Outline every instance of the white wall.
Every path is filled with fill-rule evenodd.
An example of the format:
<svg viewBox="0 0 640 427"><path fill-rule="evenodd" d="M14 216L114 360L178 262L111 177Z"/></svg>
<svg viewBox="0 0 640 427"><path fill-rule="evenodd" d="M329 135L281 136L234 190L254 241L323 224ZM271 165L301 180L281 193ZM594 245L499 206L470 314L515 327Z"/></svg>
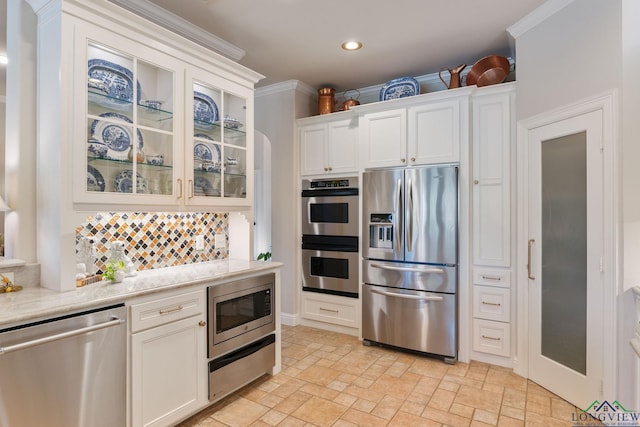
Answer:
<svg viewBox="0 0 640 427"><path fill-rule="evenodd" d="M540 113L570 104L614 89L618 90L620 105L614 106L620 121L618 130L619 165L633 167L623 174L620 166L617 171L618 189L621 202L620 211L624 213L624 219L640 220L640 211L638 185L640 181L640 170L637 166L638 152L638 89L637 76L640 54L638 47L638 24L639 20L637 0L578 0L572 2L538 25L518 37L516 43L517 119L522 120ZM633 297L622 285L626 270L621 270L620 279L617 285L616 315L617 319L617 396L603 396L610 401L617 399L631 408L635 403L635 358L629 344L634 329ZM626 225L620 217L617 226L624 229L619 238L628 239ZM630 40L634 43L622 43L623 35ZM626 15L635 8L635 16ZM564 3L560 0L547 2L559 4ZM625 12L623 21L623 3ZM634 264L640 264L636 258ZM640 246L640 239L635 238Z"/></svg>
<svg viewBox="0 0 640 427"><path fill-rule="evenodd" d="M297 213L300 209L296 195L299 190L298 175L298 150L295 144L295 119L311 115L311 104L308 100L312 93L306 85L296 80L257 89L255 100L255 128L266 135L272 143L272 260L284 263L281 273L281 287L282 320L286 323L295 323L299 314L298 301L300 291L299 272L296 255L300 239L297 233Z"/></svg>

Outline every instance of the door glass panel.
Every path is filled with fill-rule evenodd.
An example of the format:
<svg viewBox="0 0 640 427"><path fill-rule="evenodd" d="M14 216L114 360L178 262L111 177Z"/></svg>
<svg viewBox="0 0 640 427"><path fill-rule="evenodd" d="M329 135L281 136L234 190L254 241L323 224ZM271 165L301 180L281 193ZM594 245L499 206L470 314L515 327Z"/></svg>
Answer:
<svg viewBox="0 0 640 427"><path fill-rule="evenodd" d="M224 114L223 118L224 128L224 140L225 144L235 145L242 147L246 147L246 135L245 131L246 115L246 103L244 98L240 98L234 95L225 92L224 97Z"/></svg>
<svg viewBox="0 0 640 427"><path fill-rule="evenodd" d="M346 259L319 257L311 257L310 264L310 272L313 276L338 278L343 279L349 279L349 261Z"/></svg>
<svg viewBox="0 0 640 427"><path fill-rule="evenodd" d="M173 130L173 73L143 61L137 61L137 67L138 77L139 81L143 83L140 87L140 95L138 98L138 124L148 127L165 130L169 132Z"/></svg>
<svg viewBox="0 0 640 427"><path fill-rule="evenodd" d="M173 157L173 140L172 135L164 133L147 130L141 130L144 141L144 146L133 154L130 157L137 159L137 171L140 177L139 181L138 189L145 194L172 195L172 176L174 160Z"/></svg>
<svg viewBox="0 0 640 427"><path fill-rule="evenodd" d="M542 142L541 148L542 228L541 335L541 351L543 355L573 370L586 375L587 309L587 227L586 131Z"/></svg>
<svg viewBox="0 0 640 427"><path fill-rule="evenodd" d="M246 150L229 146L224 146L224 197L231 197L246 198Z"/></svg>
<svg viewBox="0 0 640 427"><path fill-rule="evenodd" d="M133 74L134 58L128 57L102 46L90 44L87 49L88 61L88 112L92 115L101 115L108 112L120 114L132 121L134 99L139 96L137 82Z"/></svg>

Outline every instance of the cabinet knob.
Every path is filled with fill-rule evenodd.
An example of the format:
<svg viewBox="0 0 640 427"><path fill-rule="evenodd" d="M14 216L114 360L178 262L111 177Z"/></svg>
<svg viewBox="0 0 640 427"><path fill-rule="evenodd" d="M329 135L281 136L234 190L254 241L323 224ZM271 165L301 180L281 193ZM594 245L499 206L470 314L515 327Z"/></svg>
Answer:
<svg viewBox="0 0 640 427"><path fill-rule="evenodd" d="M206 326L206 322L204 320L200 320L202 321L199 321L198 325L201 327L202 327Z"/></svg>
<svg viewBox="0 0 640 427"><path fill-rule="evenodd" d="M479 180L475 179L477 180L475 180L472 182L476 185L479 184Z"/></svg>
<svg viewBox="0 0 640 427"><path fill-rule="evenodd" d="M328 168L325 167L324 170L326 172L328 172Z"/></svg>
<svg viewBox="0 0 640 427"><path fill-rule="evenodd" d="M406 162L406 159L405 158L401 158L401 162L404 163Z"/></svg>
<svg viewBox="0 0 640 427"><path fill-rule="evenodd" d="M411 157L411 161L414 162L416 161L415 157Z"/></svg>
<svg viewBox="0 0 640 427"><path fill-rule="evenodd" d="M332 167L330 167L329 166L328 171L332 171Z"/></svg>

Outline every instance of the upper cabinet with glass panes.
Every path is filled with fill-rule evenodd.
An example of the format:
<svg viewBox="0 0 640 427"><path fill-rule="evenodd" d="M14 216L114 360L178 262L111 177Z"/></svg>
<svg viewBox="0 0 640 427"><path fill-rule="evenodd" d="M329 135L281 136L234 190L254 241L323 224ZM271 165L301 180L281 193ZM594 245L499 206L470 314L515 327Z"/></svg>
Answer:
<svg viewBox="0 0 640 427"><path fill-rule="evenodd" d="M188 181L191 185L189 197L197 204L201 198L215 197L247 199L247 134L246 123L247 99L214 87L202 81L192 81L194 107L192 147L193 145L193 165L189 170L193 170L193 179Z"/></svg>
<svg viewBox="0 0 640 427"><path fill-rule="evenodd" d="M104 32L93 26L81 24L74 33L76 51L74 69L77 76L85 76L74 83L74 99L78 118L84 117L74 128L74 202L97 204L164 205L176 208L191 206L251 206L253 174L253 83L230 80L227 62L218 74L215 67L188 56L188 52L152 49L142 40ZM233 63L252 76L260 76Z"/></svg>

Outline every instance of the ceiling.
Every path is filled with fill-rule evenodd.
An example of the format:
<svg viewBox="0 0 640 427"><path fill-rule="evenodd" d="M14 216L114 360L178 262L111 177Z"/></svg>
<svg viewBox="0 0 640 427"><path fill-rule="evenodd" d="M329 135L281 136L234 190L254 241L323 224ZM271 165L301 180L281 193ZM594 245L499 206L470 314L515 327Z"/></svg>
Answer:
<svg viewBox="0 0 640 427"><path fill-rule="evenodd" d="M382 84L393 78L408 76L415 77L438 72L443 67L451 68L463 63L470 65L487 54L500 54L514 57L506 29L542 4L545 0L396 0L392 2L365 0L259 0L146 0L178 16L244 50L246 54L240 63L266 76L256 87L264 86L288 80L299 80L317 88L328 86L335 88L338 92L353 88L361 88ZM365 45L360 51L346 52L340 48L341 43L353 37ZM0 22L6 22L6 0L0 0ZM0 66L0 95L4 95L5 68ZM0 53L6 51L6 35L0 33Z"/></svg>
<svg viewBox="0 0 640 427"><path fill-rule="evenodd" d="M506 29L546 1L544 0L396 0L392 2L365 0L259 0L149 0L155 4L244 50L246 54L240 63L266 76L257 86L264 86L292 79L302 81L316 88L330 86L339 91L382 84L393 78L408 76L414 77L438 72L443 67L451 68L463 63L470 65L484 56L491 54L513 56ZM341 49L340 44L351 38L361 41L364 46L360 51L348 52Z"/></svg>

